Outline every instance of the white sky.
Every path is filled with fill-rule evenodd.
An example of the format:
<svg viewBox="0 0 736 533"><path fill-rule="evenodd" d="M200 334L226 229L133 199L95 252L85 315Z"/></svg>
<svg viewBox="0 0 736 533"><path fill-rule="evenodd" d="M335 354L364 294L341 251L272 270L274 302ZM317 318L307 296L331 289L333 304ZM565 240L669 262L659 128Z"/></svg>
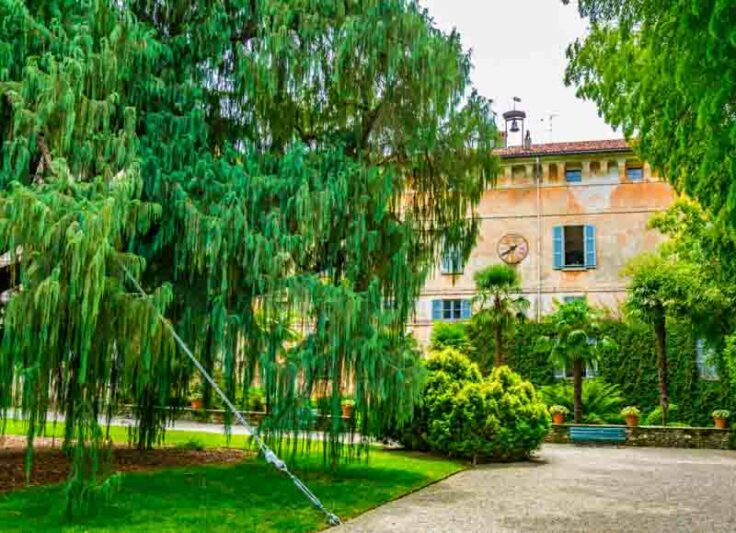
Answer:
<svg viewBox="0 0 736 533"><path fill-rule="evenodd" d="M511 108L513 95L523 99L516 107L527 112L527 126L531 131L533 143L548 142L547 117L551 110L559 115L553 119L552 141L592 140L623 137L611 129L599 116L593 103L576 98L574 87L565 87L563 79L566 62L565 51L569 43L585 33L587 22L580 19L574 5L563 5L561 0L419 0L429 11L439 28L449 32L454 26L459 32L465 49L472 49L473 83L482 95L494 99L494 110L499 114L499 127L504 127L500 115Z"/></svg>

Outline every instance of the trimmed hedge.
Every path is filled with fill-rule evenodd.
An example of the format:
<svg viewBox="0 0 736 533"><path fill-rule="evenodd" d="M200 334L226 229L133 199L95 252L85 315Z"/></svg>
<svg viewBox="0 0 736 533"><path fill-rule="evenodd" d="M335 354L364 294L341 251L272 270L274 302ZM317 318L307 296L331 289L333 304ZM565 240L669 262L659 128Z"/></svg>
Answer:
<svg viewBox="0 0 736 533"><path fill-rule="evenodd" d="M696 362L696 339L692 328L688 323L671 321L668 325L669 390L670 402L678 405L677 421L699 426L712 426L710 414L714 409L723 408L736 411L736 400L730 392L729 376L722 355L722 349L718 349L716 358L720 379L714 381L704 380L699 377ZM598 376L606 382L620 386L625 405L634 405L639 407L645 417L658 406L658 392L656 361L653 333L644 325L632 325L616 320L605 320L602 333L616 342L618 349L598 363ZM547 353L540 353L534 349L538 336L553 334L549 325L532 321L528 321L518 325L515 333L504 340L506 361L511 368L536 386L555 384L554 370ZM470 355L486 373L492 367L495 344L492 331L480 329L472 320L466 323L467 335L471 343Z"/></svg>

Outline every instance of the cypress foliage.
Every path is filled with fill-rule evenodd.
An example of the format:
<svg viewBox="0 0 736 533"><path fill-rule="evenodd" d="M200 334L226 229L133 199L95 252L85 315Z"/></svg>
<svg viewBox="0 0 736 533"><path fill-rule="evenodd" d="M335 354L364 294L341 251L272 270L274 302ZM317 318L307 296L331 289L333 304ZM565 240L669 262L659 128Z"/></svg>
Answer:
<svg viewBox="0 0 736 533"><path fill-rule="evenodd" d="M415 3L403 0L235 0L223 2L151 0L0 0L0 253L7 253L13 295L5 308L0 361L0 407L19 405L29 420L29 445L52 408L65 413L65 445L75 448L69 511L84 500L86 482L95 481L105 436L97 417L111 414L123 396L137 404L136 445L149 448L161 435L167 406L184 396L192 369L155 317L163 312L209 368L220 367L228 394L259 380L277 432L293 422L301 402L315 394L330 397L335 416L347 382L353 384L363 431L375 426L375 413L398 419L407 416L417 391L403 327L442 242L470 250L478 228L472 208L496 173L495 128L488 102L469 90L470 61L457 34L442 34ZM336 416L327 436L332 459L341 453L341 427ZM123 266L138 276L151 298L138 298L125 276Z"/></svg>

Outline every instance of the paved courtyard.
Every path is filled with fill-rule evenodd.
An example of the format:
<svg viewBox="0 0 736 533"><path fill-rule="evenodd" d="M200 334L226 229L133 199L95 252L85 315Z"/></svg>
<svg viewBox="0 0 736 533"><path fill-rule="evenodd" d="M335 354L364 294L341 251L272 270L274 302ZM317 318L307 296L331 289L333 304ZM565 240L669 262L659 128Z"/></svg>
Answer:
<svg viewBox="0 0 736 533"><path fill-rule="evenodd" d="M727 451L648 448L581 447L567 445L545 445L537 461L517 464L483 466L463 472L423 490L369 512L331 531L338 532L448 532L523 533L574 532L599 533L617 532L675 533L679 532L736 533L736 452Z"/></svg>

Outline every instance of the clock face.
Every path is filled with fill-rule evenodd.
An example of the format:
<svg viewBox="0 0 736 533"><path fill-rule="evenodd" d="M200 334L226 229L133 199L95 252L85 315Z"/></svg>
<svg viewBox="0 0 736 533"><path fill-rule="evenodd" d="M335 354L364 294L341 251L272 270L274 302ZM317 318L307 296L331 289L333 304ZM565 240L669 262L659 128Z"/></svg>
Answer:
<svg viewBox="0 0 736 533"><path fill-rule="evenodd" d="M524 237L518 234L506 234L499 240L497 248L497 253L502 260L508 264L518 264L527 256L529 249L528 243Z"/></svg>

